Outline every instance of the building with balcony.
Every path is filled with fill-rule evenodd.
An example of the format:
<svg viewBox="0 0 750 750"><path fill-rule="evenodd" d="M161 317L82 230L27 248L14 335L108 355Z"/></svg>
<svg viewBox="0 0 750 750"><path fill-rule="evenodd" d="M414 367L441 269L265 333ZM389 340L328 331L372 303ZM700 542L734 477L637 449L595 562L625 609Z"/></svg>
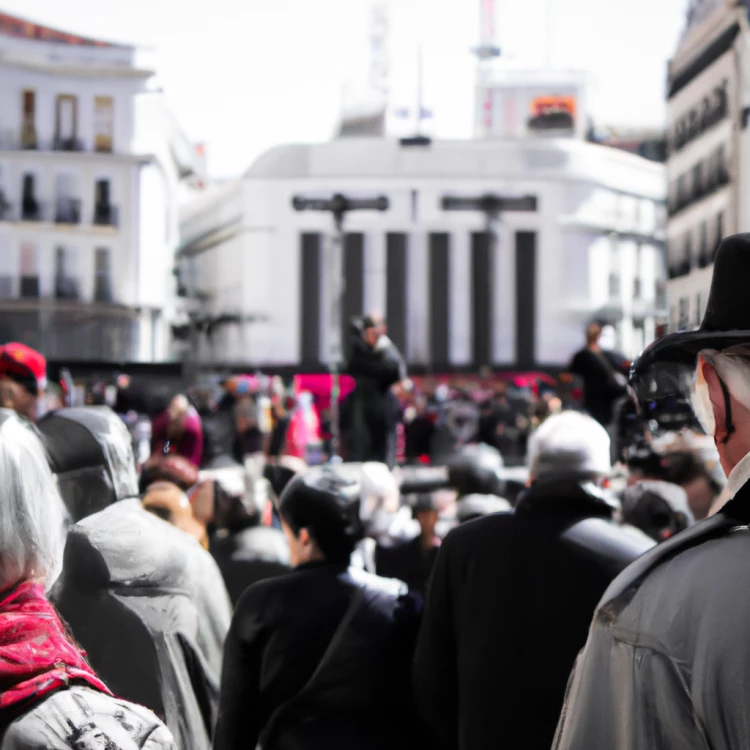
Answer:
<svg viewBox="0 0 750 750"><path fill-rule="evenodd" d="M166 108L163 95L153 86L154 72L140 64L137 48L80 37L0 14L0 341L19 340L37 348L53 359L115 361L161 361L169 357L169 322L175 311L173 258L178 239L178 197L181 181L195 174L199 160Z"/></svg>
<svg viewBox="0 0 750 750"><path fill-rule="evenodd" d="M210 324L199 339L186 344L186 355L214 365L288 366L318 369L328 358L331 277L327 257L334 222L330 214L294 211L293 196L328 197L338 192L353 197L386 195L390 205L386 212L355 211L345 217L344 314L350 316L377 309L388 316L390 335L405 353L412 368L439 372L459 368L561 366L583 345L585 326L594 319L615 325L623 351L634 355L652 338L666 311L663 249L666 220L664 166L635 155L575 138L503 138L410 145L389 139L363 137L316 145L293 145L274 148L259 158L242 179L225 184L183 208L181 223L181 274L183 285L203 307ZM442 208L445 196L476 197L488 194L535 197L536 211L503 213L494 227L495 243L488 242L486 216L480 211L452 211Z"/></svg>
<svg viewBox="0 0 750 750"><path fill-rule="evenodd" d="M704 313L710 285L714 255L720 241L726 235L750 229L750 90L750 26L748 22L749 0L693 0L689 7L685 32L668 69L668 212L667 249L670 328L677 330L698 327Z"/></svg>

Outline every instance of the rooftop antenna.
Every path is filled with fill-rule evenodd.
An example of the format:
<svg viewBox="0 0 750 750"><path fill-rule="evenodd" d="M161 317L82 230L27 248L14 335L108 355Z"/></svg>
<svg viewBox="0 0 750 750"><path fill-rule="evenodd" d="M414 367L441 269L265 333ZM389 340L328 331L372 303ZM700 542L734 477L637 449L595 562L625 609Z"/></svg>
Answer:
<svg viewBox="0 0 750 750"><path fill-rule="evenodd" d="M501 55L500 47L496 45L495 22L495 0L480 0L480 45L473 50L478 62L478 80L480 84L480 97L482 112L481 127L485 134L492 133L493 117L492 89L489 83L487 74L490 63Z"/></svg>

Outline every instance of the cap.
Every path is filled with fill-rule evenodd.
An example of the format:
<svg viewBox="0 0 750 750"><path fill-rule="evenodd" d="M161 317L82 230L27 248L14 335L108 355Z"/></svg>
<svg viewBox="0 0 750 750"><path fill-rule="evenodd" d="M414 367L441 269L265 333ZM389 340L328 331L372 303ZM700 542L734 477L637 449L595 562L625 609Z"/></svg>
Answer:
<svg viewBox="0 0 750 750"><path fill-rule="evenodd" d="M18 383L35 397L45 390L47 385L46 372L47 363L45 357L38 352L21 343L12 342L0 347L0 376L5 376Z"/></svg>

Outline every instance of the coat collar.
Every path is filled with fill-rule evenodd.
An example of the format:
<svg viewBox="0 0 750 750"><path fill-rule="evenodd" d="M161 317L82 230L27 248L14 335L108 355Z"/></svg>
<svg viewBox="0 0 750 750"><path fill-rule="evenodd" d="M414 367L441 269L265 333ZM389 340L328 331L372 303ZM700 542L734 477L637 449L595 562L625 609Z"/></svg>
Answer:
<svg viewBox="0 0 750 750"><path fill-rule="evenodd" d="M612 622L632 598L643 579L660 565L682 552L710 540L724 536L730 529L750 524L750 482L739 488L737 493L719 512L691 527L649 551L632 563L610 586L606 592L597 611L597 619L608 619Z"/></svg>

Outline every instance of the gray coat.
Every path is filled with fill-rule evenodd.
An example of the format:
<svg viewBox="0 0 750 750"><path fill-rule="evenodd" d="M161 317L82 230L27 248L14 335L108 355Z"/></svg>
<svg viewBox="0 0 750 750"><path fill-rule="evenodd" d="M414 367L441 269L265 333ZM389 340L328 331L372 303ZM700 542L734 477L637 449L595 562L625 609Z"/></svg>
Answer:
<svg viewBox="0 0 750 750"><path fill-rule="evenodd" d="M731 750L750 746L750 598L747 591L747 572L750 567L750 486L745 485L720 513L694 526L644 555L613 582L597 609L587 644L574 669L554 744L555 750L590 750L595 747L610 750L701 750Z"/></svg>

